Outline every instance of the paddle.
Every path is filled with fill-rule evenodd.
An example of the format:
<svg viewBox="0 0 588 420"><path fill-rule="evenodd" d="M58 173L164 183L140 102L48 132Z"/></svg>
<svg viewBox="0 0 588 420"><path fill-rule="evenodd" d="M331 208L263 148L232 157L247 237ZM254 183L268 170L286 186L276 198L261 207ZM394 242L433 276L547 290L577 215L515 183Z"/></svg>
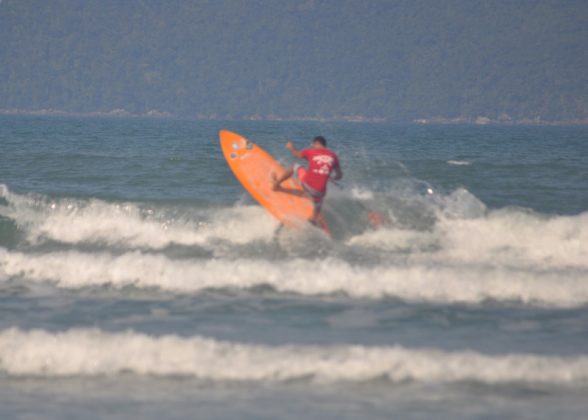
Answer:
<svg viewBox="0 0 588 420"><path fill-rule="evenodd" d="M387 219L385 215L380 212L372 210L367 207L360 201L355 202L367 213L368 219L370 223L373 227L377 227L381 226L386 223ZM332 179L329 179L330 182L337 187L340 191L345 191L345 188L338 182Z"/></svg>

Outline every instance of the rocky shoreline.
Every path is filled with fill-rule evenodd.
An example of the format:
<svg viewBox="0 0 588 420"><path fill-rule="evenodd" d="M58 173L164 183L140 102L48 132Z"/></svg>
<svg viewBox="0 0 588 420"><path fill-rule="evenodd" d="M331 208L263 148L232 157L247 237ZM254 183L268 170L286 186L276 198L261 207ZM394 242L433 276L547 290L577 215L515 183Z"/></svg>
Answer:
<svg viewBox="0 0 588 420"><path fill-rule="evenodd" d="M513 126L517 125L554 126L588 125L588 119L568 120L546 120L539 117L532 118L514 119L508 116L503 115L497 118L490 118L485 116L469 117L464 116L452 118L441 117L419 118L410 122L422 125L498 125ZM130 112L121 108L108 111L74 112L52 109L27 110L19 109L0 109L0 115L44 116L67 117L125 117L130 118L134 117L141 118L187 118L176 116L166 111L152 110L139 114ZM235 116L213 114L209 115L199 114L190 119L201 120L239 120L262 121L305 121L328 122L347 122L388 123L401 122L379 117L371 117L359 115L352 115L332 117L300 116L291 116L287 117L272 115L263 116L257 115L234 117Z"/></svg>

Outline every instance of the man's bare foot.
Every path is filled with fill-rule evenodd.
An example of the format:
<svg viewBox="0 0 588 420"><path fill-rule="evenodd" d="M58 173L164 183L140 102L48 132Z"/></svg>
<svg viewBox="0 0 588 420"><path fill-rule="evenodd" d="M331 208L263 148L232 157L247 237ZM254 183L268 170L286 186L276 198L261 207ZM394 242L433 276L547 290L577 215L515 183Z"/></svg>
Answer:
<svg viewBox="0 0 588 420"><path fill-rule="evenodd" d="M271 181L272 189L273 191L277 191L280 187L277 177L275 173L272 173L271 176Z"/></svg>

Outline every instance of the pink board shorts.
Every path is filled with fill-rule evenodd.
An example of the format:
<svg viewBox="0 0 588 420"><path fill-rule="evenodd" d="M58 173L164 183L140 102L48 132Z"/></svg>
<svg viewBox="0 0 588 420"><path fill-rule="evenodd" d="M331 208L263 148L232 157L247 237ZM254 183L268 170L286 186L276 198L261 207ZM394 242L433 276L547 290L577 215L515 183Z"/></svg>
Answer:
<svg viewBox="0 0 588 420"><path fill-rule="evenodd" d="M320 210L321 206L327 192L321 192L314 189L310 187L304 182L304 178L308 169L298 164L294 164L294 173L296 178L300 183L304 191L311 199L316 210Z"/></svg>

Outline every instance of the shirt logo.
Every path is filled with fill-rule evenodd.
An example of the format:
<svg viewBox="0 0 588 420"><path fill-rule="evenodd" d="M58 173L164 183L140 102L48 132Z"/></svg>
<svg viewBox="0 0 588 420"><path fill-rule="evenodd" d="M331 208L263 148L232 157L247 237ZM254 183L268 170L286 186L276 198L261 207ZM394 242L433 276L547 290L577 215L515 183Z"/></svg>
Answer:
<svg viewBox="0 0 588 420"><path fill-rule="evenodd" d="M332 156L326 155L317 155L312 158L313 163L317 166L313 170L313 172L321 175L328 176L330 173L335 160Z"/></svg>
<svg viewBox="0 0 588 420"><path fill-rule="evenodd" d="M312 160L318 164L325 164L330 166L333 165L334 159L334 158L328 155L318 155L312 158Z"/></svg>

